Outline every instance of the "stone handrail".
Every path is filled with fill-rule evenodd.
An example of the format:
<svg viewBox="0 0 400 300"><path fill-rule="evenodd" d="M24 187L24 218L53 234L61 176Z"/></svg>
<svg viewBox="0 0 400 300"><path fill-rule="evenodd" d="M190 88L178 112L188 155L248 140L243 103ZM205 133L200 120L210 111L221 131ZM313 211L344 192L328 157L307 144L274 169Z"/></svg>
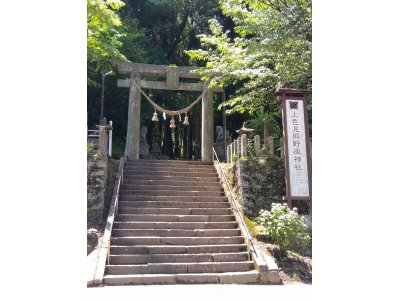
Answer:
<svg viewBox="0 0 400 300"><path fill-rule="evenodd" d="M280 157L282 158L284 157L284 153L283 138L280 138L279 143L279 148L275 150L274 147L274 141L273 137L269 136L264 140L260 140L260 135L255 135L253 139L248 139L246 134L242 134L239 138L235 140L226 147L226 161L229 163L233 162L234 158L238 159L241 157L247 157L249 152L248 149L249 144L254 147L255 156L258 157L262 156L262 151L263 145L267 146L269 150L269 155L274 156L276 151L280 151ZM311 150L312 140L310 137L309 141Z"/></svg>
<svg viewBox="0 0 400 300"><path fill-rule="evenodd" d="M239 206L231 187L227 179L226 175L221 166L218 157L214 148L213 149L214 156L216 159L214 162L218 163L219 171L219 176L226 186L228 188L230 197L228 197L235 207L233 211L235 218L241 222L238 222L241 232L245 233L245 240L248 247L252 249L251 252L251 258L255 264L256 269L259 273L259 281L262 283L282 283L279 274L280 270L273 258L268 254L264 253L258 246L253 244L251 235L248 231L241 213L239 209Z"/></svg>
<svg viewBox="0 0 400 300"><path fill-rule="evenodd" d="M252 239L245 224L245 223L240 211L239 206L233 192L231 187L228 181L224 171L221 166L216 152L214 148L213 147L214 157L217 159L213 161L215 162L213 163L217 162L218 167L220 168L221 176L220 176L224 183L228 189L232 200L231 202L234 204L237 215L240 221L240 226L245 233L246 235L246 239L251 246L253 250L252 250L255 256L258 256L255 248L252 242Z"/></svg>
<svg viewBox="0 0 400 300"><path fill-rule="evenodd" d="M110 208L104 233L102 241L101 249L100 249L95 273L94 278L91 284L96 285L102 285L105 270L106 262L109 258L110 243L111 235L114 219L118 211L118 201L120 186L123 182L123 170L126 159L121 157L114 185L113 193L111 201Z"/></svg>

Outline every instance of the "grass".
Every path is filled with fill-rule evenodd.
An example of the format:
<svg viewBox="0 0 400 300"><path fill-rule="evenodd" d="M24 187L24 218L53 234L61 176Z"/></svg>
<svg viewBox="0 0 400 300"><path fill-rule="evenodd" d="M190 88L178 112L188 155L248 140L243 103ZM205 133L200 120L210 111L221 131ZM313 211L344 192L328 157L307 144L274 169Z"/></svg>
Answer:
<svg viewBox="0 0 400 300"><path fill-rule="evenodd" d="M112 143L112 158L117 159L124 155L125 149L125 141L120 139L114 139Z"/></svg>
<svg viewBox="0 0 400 300"><path fill-rule="evenodd" d="M263 232L262 227L255 222L250 219L246 216L243 216L243 218L247 228L252 236L254 237L258 234L262 234Z"/></svg>

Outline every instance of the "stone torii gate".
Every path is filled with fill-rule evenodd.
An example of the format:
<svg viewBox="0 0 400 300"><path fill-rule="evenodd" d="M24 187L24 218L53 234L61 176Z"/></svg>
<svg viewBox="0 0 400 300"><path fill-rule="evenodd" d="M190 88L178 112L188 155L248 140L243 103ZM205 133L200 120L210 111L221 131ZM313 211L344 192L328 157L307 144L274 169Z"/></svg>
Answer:
<svg viewBox="0 0 400 300"><path fill-rule="evenodd" d="M114 58L112 61L113 66L118 69L118 72L129 77L125 79L118 79L117 86L129 88L129 96L128 117L126 147L126 154L129 159L139 159L140 127L141 93L137 86L143 89L154 89L188 91L197 91L204 92L202 99L202 117L201 140L201 157L204 162L213 162L213 153L212 149L214 140L213 117L213 92L222 92L222 88L219 87L209 88L209 83L200 81L196 83L180 82L180 78L200 79L202 76L191 71L201 69L194 67L173 67L162 65L156 65L126 62ZM154 81L142 79L142 76L159 77L165 77L166 81Z"/></svg>

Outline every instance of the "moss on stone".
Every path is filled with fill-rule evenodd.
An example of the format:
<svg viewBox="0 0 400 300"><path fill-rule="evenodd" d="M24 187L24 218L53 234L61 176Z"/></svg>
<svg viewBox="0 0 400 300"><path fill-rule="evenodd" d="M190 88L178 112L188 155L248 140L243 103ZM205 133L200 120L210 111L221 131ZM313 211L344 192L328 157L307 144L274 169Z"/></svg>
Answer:
<svg viewBox="0 0 400 300"><path fill-rule="evenodd" d="M246 226L250 233L252 237L256 237L256 235L261 234L263 233L263 229L254 221L250 219L246 216L243 217Z"/></svg>
<svg viewBox="0 0 400 300"><path fill-rule="evenodd" d="M280 158L274 157L249 158L246 160L240 160L235 164L225 164L224 167L227 173L228 179L233 188L240 196L240 202L243 207L243 214L251 218L258 216L260 210L264 209L270 210L272 202L277 202L282 200L282 196L285 195L285 176L284 163Z"/></svg>

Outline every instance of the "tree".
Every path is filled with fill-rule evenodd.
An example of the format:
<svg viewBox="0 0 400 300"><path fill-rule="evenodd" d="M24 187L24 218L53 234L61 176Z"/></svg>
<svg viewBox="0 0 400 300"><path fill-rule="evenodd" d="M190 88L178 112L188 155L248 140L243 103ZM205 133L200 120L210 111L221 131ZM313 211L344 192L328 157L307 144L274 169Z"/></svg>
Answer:
<svg viewBox="0 0 400 300"><path fill-rule="evenodd" d="M230 109L227 113L238 112L242 113L247 112L251 114L265 111L266 103L270 102L270 106L277 105L277 101L274 92L277 86L282 86L304 88L311 88L311 41L312 37L311 26L311 0L219 0L224 17L231 18L235 24L234 33L224 30L218 19L211 19L209 23L212 35L203 34L199 36L203 48L186 52L193 61L206 61L206 70L202 72L203 80L210 80L212 85L236 85L237 91L235 95L225 103Z"/></svg>
<svg viewBox="0 0 400 300"><path fill-rule="evenodd" d="M148 1L138 0L139 1L126 0L128 9L134 17L138 19L140 26L146 30L146 35L151 43L150 51L151 63L162 64L171 64L184 65L188 63L188 59L183 51L189 49L195 49L200 46L199 41L196 35L208 31L208 19L212 18L218 11L218 0L152 0Z"/></svg>
<svg viewBox="0 0 400 300"><path fill-rule="evenodd" d="M97 86L91 75L98 73L102 68L111 69L110 58L115 57L122 59L127 59L120 51L122 45L121 38L125 35L119 30L122 24L119 16L116 11L125 5L125 3L119 0L87 0L87 50L88 72L88 84Z"/></svg>

